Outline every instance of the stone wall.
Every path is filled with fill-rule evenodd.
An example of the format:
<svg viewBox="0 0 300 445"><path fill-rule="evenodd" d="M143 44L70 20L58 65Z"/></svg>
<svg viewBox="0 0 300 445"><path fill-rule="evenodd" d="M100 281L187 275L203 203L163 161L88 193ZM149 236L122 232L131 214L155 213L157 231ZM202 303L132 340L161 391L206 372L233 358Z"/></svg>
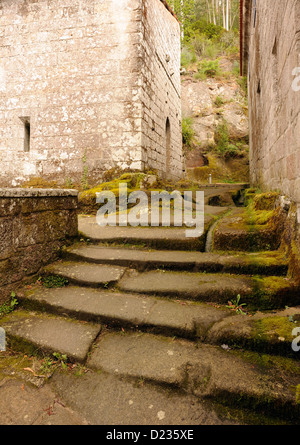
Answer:
<svg viewBox="0 0 300 445"><path fill-rule="evenodd" d="M180 52L180 26L176 18L172 16L161 0L143 0L143 14L142 18L144 37L142 43L142 55L144 62L142 70L142 101L143 105L142 124L142 140L143 158L146 166L155 169L163 176L175 179L181 178L183 167L181 121L181 107Z"/></svg>
<svg viewBox="0 0 300 445"><path fill-rule="evenodd" d="M243 74L248 74L249 96L250 142L250 174L252 184L260 187L263 191L278 190L292 202L287 223L284 228L284 240L289 250L290 256L290 274L299 281L300 265L300 76L300 0L244 0L244 28Z"/></svg>
<svg viewBox="0 0 300 445"><path fill-rule="evenodd" d="M57 258L61 247L66 242L66 238L76 237L78 233L77 208L77 192L70 190L10 189L0 189L0 304L27 278L38 273L41 267Z"/></svg>
<svg viewBox="0 0 300 445"><path fill-rule="evenodd" d="M138 169L154 165L152 152L162 150L158 137L164 135L159 129L156 138L149 142L149 129L153 120L147 121L144 112L144 90L141 77L148 78L151 90L156 92L146 104L157 128L168 115L177 114L176 125L172 122L171 130L175 148L174 162L179 165L179 140L173 129L179 133L180 109L179 100L170 99L168 105L173 110L171 114L162 108L158 99L165 101L166 90L161 97L160 92L166 81L173 85L170 72L158 83L156 82L157 58L152 49L146 65L143 58L145 52L143 11L145 0L2 0L0 6L0 185L5 186L17 186L30 177L42 177L63 184L67 181L78 182L88 175L91 181L100 179L103 171L115 167ZM165 67L165 53L171 55L172 65L177 71L173 77L178 84L180 49L179 24L161 0L152 0L150 11L157 18L148 25L159 26L158 30L147 30L147 35L161 33L161 40L153 40L153 44L164 42L161 58ZM166 161L159 157L155 165L159 168ZM155 65L155 73L147 72ZM148 140L141 141L147 133ZM168 89L171 95L173 86Z"/></svg>
<svg viewBox="0 0 300 445"><path fill-rule="evenodd" d="M300 90L295 91L292 86L296 79L293 70L300 66L300 0L256 0L256 3L252 1L246 1L245 9L246 13L245 22L245 43L244 56L249 53L249 61L244 59L244 67L248 67L249 87L250 148L250 158L251 180L254 185L258 185L264 190L279 190L291 198L295 202L300 204Z"/></svg>

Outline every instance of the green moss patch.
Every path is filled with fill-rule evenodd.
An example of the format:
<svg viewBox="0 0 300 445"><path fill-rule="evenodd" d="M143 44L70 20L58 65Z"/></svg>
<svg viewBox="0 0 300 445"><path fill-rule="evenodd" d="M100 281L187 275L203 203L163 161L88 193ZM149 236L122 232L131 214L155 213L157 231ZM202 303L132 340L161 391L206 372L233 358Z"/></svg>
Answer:
<svg viewBox="0 0 300 445"><path fill-rule="evenodd" d="M259 337L263 340L271 342L286 342L290 345L294 338L292 335L292 331L295 326L294 322L290 321L289 317L285 316L275 316L273 317L266 317L259 320L254 320L253 326L255 337Z"/></svg>
<svg viewBox="0 0 300 445"><path fill-rule="evenodd" d="M287 278L274 276L268 277L261 277L255 276L253 279L253 305L257 305L257 309L267 310L277 308L281 308L287 305L292 306L299 304L300 300L300 296L299 287L291 280Z"/></svg>

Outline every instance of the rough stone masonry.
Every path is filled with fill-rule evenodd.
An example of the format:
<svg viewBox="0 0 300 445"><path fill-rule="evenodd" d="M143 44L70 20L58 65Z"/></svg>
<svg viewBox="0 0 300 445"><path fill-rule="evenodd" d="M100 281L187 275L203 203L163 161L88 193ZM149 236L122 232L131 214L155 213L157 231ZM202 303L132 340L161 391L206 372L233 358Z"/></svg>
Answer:
<svg viewBox="0 0 300 445"><path fill-rule="evenodd" d="M294 84L299 84L299 77L295 77L300 71L300 0L244 0L244 35L243 74L248 74L249 91L250 149L250 172L252 184L259 186L264 190L279 190L300 205L300 88L294 88Z"/></svg>
<svg viewBox="0 0 300 445"><path fill-rule="evenodd" d="M66 180L78 181L87 170L91 179L99 179L104 171L116 167L135 170L156 169L159 174L166 177L177 178L181 177L183 163L181 137L180 62L180 24L164 0L2 0L0 7L0 186L17 186L29 178L40 177L64 184Z"/></svg>

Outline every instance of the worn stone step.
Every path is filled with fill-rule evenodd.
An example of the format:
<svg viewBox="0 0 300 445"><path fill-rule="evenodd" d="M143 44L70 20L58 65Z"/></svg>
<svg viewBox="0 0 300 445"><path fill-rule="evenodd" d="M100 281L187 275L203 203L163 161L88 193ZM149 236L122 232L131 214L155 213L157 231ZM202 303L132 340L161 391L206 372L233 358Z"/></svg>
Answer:
<svg viewBox="0 0 300 445"><path fill-rule="evenodd" d="M118 226L114 227L109 226L101 227L97 224L96 217L79 215L78 222L81 235L93 242L129 244L143 245L158 249L194 250L205 251L206 236L209 229L215 221L226 213L227 208L209 206L204 215L204 233L196 237L190 237L186 235L192 229L184 226L180 227L133 227L129 226L123 227Z"/></svg>
<svg viewBox="0 0 300 445"><path fill-rule="evenodd" d="M89 367L101 370L117 376L153 382L162 385L166 385L182 389L199 397L207 397L224 402L229 400L236 405L248 401L258 408L260 404L272 406L277 405L296 407L296 389L292 387L292 377L287 382L279 377L273 370L260 370L256 364L244 360L230 351L225 351L220 348L207 345L196 346L189 342L162 338L148 334L127 334L113 333L100 336L92 351L87 363ZM298 374L294 379L298 379Z"/></svg>
<svg viewBox="0 0 300 445"><path fill-rule="evenodd" d="M44 314L36 314L19 310L7 318L1 325L5 329L7 342L15 350L20 350L26 352L41 351L45 353L51 353L56 352L67 355L68 359L80 362L84 362L92 344L99 333L101 329L101 325L64 319L59 317L47 316Z"/></svg>
<svg viewBox="0 0 300 445"><path fill-rule="evenodd" d="M62 288L52 289L39 288L28 291L22 296L18 297L23 306L30 309L39 310L44 310L63 315L68 315L79 319L107 324L124 328L128 327L132 328L149 329L153 332L162 333L171 336L175 335L190 338L204 339L208 331L214 323L219 322L231 314L228 310L215 308L208 305L189 302L179 302L155 298L148 296L125 294L71 286Z"/></svg>
<svg viewBox="0 0 300 445"><path fill-rule="evenodd" d="M288 262L282 253L277 251L273 252L263 252L259 254L253 253L245 254L237 253L229 255L222 255L214 253L193 252L162 250L130 249L126 248L96 246L92 245L83 245L79 242L77 245L65 250L63 255L68 259L79 261L86 261L101 264L111 264L128 267L132 267L141 271L149 269L161 268L175 270L201 271L216 272L235 272L247 274L286 275L288 268Z"/></svg>
<svg viewBox="0 0 300 445"><path fill-rule="evenodd" d="M240 315L226 318L214 324L208 332L206 336L206 342L213 344L225 344L231 347L237 346L260 352L290 357L296 360L300 359L298 348L300 343L296 338L300 331L300 306L296 307L288 307L284 310L267 312L267 313L258 312L250 317Z"/></svg>
<svg viewBox="0 0 300 445"><path fill-rule="evenodd" d="M251 216L246 208L237 208L232 210L230 214L221 219L218 223L214 231L213 240L213 246L215 250L225 251L228 250L250 252L255 252L267 250L275 250L279 248L281 239L281 232L283 221L278 212L275 220L276 223L272 220L261 223L256 222L251 224Z"/></svg>
<svg viewBox="0 0 300 445"><path fill-rule="evenodd" d="M44 268L44 274L64 277L68 282L83 286L98 287L108 287L115 284L123 275L126 269L122 267L109 265L104 265L92 264L85 262L59 261L49 265Z"/></svg>
<svg viewBox="0 0 300 445"><path fill-rule="evenodd" d="M291 279L287 278L271 276L271 277L248 276L244 275L178 272L174 272L158 270L140 273L136 271L132 271L123 276L118 283L118 288L125 292L130 292L145 293L160 296L167 296L173 298L188 299L200 301L206 301L226 304L230 300L236 300L238 295L240 295L240 303L246 303L252 308L257 308L262 310L283 307L286 305L297 305L300 301L300 296L299 287Z"/></svg>

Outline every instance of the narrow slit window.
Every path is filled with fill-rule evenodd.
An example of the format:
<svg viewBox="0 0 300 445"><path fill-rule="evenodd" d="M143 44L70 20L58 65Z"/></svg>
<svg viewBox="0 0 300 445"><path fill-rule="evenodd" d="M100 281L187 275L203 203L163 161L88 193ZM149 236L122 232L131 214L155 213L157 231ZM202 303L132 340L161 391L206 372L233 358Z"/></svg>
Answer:
<svg viewBox="0 0 300 445"><path fill-rule="evenodd" d="M24 152L29 152L30 150L30 118L28 117L22 117L20 118L23 123L24 129Z"/></svg>
<svg viewBox="0 0 300 445"><path fill-rule="evenodd" d="M24 127L24 150L25 152L29 152L30 150L30 124L29 122L25 122Z"/></svg>

